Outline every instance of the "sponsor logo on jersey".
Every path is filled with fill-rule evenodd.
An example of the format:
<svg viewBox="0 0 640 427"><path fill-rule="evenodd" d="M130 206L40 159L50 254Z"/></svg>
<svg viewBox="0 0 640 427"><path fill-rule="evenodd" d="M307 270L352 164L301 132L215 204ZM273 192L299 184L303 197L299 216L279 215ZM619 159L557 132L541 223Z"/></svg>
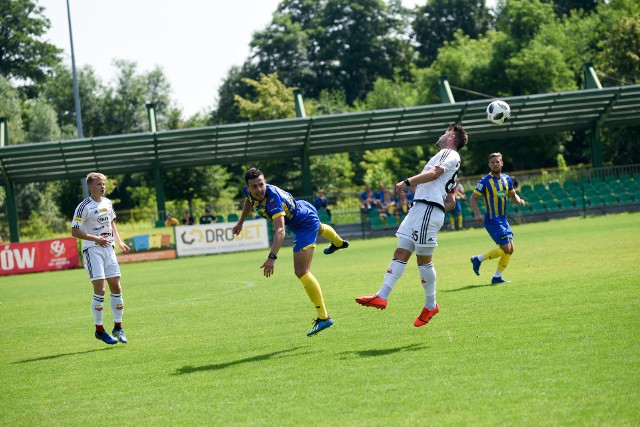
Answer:
<svg viewBox="0 0 640 427"><path fill-rule="evenodd" d="M75 217L74 220L76 222L82 223L80 222L82 222L82 218L80 217Z"/></svg>
<svg viewBox="0 0 640 427"><path fill-rule="evenodd" d="M107 215L103 215L99 217L98 216L97 222L101 224L110 222L109 221L109 216Z"/></svg>
<svg viewBox="0 0 640 427"><path fill-rule="evenodd" d="M106 213L108 211L107 208L100 208L98 211L101 213Z"/></svg>

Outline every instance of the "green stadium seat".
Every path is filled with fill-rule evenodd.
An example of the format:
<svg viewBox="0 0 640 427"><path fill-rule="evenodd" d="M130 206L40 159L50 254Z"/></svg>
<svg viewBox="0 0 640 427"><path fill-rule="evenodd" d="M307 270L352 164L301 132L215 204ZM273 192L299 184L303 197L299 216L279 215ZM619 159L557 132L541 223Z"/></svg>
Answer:
<svg viewBox="0 0 640 427"><path fill-rule="evenodd" d="M394 215L387 215L386 220L386 226L389 227L397 227L398 225L397 217Z"/></svg>
<svg viewBox="0 0 640 427"><path fill-rule="evenodd" d="M545 201L545 207L548 212L555 211L561 210L560 209L559 203L554 200L548 200L550 201Z"/></svg>
<svg viewBox="0 0 640 427"><path fill-rule="evenodd" d="M609 175L605 177L604 182L608 184L617 183L617 178L613 175Z"/></svg>
<svg viewBox="0 0 640 427"><path fill-rule="evenodd" d="M225 218L221 215L216 215L215 217L217 218L217 222L219 223L223 223L225 222Z"/></svg>
<svg viewBox="0 0 640 427"><path fill-rule="evenodd" d="M327 209L318 209L317 211L320 222L326 224L331 224L331 219L329 215L326 210Z"/></svg>
<svg viewBox="0 0 640 427"><path fill-rule="evenodd" d="M634 203L634 198L632 194L630 193L622 193L620 194L619 194L617 199L619 204L630 204Z"/></svg>
<svg viewBox="0 0 640 427"><path fill-rule="evenodd" d="M540 201L534 201L529 204L532 213L537 213L546 212L546 208L544 202Z"/></svg>
<svg viewBox="0 0 640 427"><path fill-rule="evenodd" d="M588 197L588 200L590 207L601 207L606 205L601 197L596 195L597 196Z"/></svg>
<svg viewBox="0 0 640 427"><path fill-rule="evenodd" d="M385 225L380 217L378 210L374 208L367 212L367 217L369 224L372 228L383 228Z"/></svg>
<svg viewBox="0 0 640 427"><path fill-rule="evenodd" d="M537 193L546 192L547 190L546 186L543 184L539 183L534 185L534 191Z"/></svg>
<svg viewBox="0 0 640 427"><path fill-rule="evenodd" d="M236 222L239 220L239 216L237 214L233 213L229 214L228 214L227 218L227 222L232 223Z"/></svg>
<svg viewBox="0 0 640 427"><path fill-rule="evenodd" d="M573 200L569 198L564 198L559 200L558 201L558 202L560 209L571 209L575 207L574 204Z"/></svg>
<svg viewBox="0 0 640 427"><path fill-rule="evenodd" d="M520 192L524 194L533 192L533 188L529 185L527 184L523 184L525 185L521 185L520 190Z"/></svg>

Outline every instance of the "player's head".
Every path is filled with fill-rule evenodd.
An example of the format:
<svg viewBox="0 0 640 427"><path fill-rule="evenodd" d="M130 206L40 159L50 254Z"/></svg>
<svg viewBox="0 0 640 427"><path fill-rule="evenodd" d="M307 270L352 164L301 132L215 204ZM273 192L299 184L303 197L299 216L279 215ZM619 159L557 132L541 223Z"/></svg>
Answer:
<svg viewBox="0 0 640 427"><path fill-rule="evenodd" d="M491 172L496 173L500 173L503 166L503 163L502 154L498 152L494 152L489 155L488 164L491 171Z"/></svg>
<svg viewBox="0 0 640 427"><path fill-rule="evenodd" d="M249 192L253 198L260 201L260 200L264 199L266 191L266 182L264 176L262 172L256 168L250 168L245 175L245 180L247 188Z"/></svg>
<svg viewBox="0 0 640 427"><path fill-rule="evenodd" d="M448 128L448 132L452 132L455 136L455 142L457 150L461 150L468 142L468 135L464 128L458 124L454 124Z"/></svg>
<svg viewBox="0 0 640 427"><path fill-rule="evenodd" d="M91 185L92 183L98 179L99 179L106 182L107 178L104 174L99 173L95 172L91 172L93 173L89 173L86 177L86 181L87 185Z"/></svg>
<svg viewBox="0 0 640 427"><path fill-rule="evenodd" d="M91 172L86 177L87 188L92 197L101 197L105 195L107 177L101 173Z"/></svg>
<svg viewBox="0 0 640 427"><path fill-rule="evenodd" d="M450 126L444 134L440 137L436 143L440 148L445 148L449 142L449 141L453 141L456 150L460 150L467 144L468 140L468 135L464 129L459 124L455 124Z"/></svg>

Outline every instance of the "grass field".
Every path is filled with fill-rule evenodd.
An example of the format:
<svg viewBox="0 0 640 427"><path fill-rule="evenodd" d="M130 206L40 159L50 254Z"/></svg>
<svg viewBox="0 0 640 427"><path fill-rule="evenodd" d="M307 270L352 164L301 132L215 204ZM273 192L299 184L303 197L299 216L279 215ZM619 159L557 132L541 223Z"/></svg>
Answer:
<svg viewBox="0 0 640 427"><path fill-rule="evenodd" d="M353 297L377 291L396 244L396 238L353 241L351 248L328 257L317 251L312 270L322 285L329 312L337 324L313 338L305 337L316 314L293 272L290 248L281 250L274 278L264 279L259 268L268 251L251 252L122 265L126 330L130 344L109 347L94 339L91 312L91 288L84 270L32 274L0 278L0 364L1 374L0 425L328 425L332 426L443 425L531 426L547 425L640 426L640 213L560 220L514 227L517 249L504 276L513 283L489 286L496 260L483 262L480 278L472 273L469 256L491 249L493 244L483 229L441 234L434 260L437 269L439 314L425 327L415 329L412 324L425 300L413 259L384 311L358 306ZM105 310L105 325L111 325L111 311Z"/></svg>

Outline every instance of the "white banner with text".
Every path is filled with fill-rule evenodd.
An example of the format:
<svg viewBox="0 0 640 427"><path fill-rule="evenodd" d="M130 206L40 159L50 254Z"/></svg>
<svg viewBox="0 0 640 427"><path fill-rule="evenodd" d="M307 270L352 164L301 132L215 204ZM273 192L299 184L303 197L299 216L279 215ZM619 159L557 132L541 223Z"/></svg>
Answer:
<svg viewBox="0 0 640 427"><path fill-rule="evenodd" d="M217 223L205 225L175 226L176 249L178 257L233 252L269 248L267 221L263 219L245 221L241 232L237 237L233 233L233 227L236 223Z"/></svg>

